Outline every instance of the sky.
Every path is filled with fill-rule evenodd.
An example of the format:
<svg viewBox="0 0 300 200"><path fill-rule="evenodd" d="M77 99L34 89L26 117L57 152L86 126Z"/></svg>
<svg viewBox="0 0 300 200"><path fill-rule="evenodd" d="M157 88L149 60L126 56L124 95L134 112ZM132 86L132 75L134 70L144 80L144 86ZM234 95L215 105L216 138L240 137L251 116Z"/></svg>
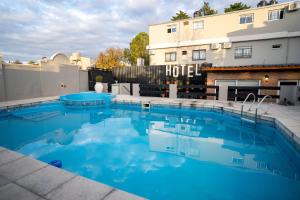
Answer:
<svg viewBox="0 0 300 200"><path fill-rule="evenodd" d="M167 21L179 10L183 10L192 16L193 12L201 7L203 0L0 0L0 53L4 60L19 60L23 61L40 59L45 56L49 57L56 52L62 52L68 55L74 52L81 52L82 55L94 58L102 51L109 47L118 47L123 48L128 47L131 40L136 34L143 31L148 32L148 24L156 23ZM211 6L221 12L230 4L239 0L208 0ZM241 0L242 2L255 7L259 0ZM285 2L289 0L282 0L278 2Z"/></svg>

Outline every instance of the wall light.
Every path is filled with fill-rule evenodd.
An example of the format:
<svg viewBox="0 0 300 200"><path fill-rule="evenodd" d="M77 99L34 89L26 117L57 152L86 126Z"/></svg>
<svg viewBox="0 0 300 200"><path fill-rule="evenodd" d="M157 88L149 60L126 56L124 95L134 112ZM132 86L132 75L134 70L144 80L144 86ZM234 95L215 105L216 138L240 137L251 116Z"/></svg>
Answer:
<svg viewBox="0 0 300 200"><path fill-rule="evenodd" d="M269 79L269 75L266 74L264 77L265 81L268 81Z"/></svg>

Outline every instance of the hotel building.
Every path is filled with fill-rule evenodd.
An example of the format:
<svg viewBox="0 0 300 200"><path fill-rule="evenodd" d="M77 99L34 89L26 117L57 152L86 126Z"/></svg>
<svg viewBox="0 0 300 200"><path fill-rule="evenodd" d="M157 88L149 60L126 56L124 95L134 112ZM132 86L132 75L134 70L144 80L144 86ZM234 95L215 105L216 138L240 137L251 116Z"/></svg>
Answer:
<svg viewBox="0 0 300 200"><path fill-rule="evenodd" d="M286 3L278 4L221 14L193 18L150 25L149 30L150 41L148 47L150 55L150 65L176 65L199 64L203 66L202 70L207 73L207 84L217 85L223 83L234 86L238 85L261 86L276 86L284 83L294 85L300 85L300 1L296 1Z"/></svg>

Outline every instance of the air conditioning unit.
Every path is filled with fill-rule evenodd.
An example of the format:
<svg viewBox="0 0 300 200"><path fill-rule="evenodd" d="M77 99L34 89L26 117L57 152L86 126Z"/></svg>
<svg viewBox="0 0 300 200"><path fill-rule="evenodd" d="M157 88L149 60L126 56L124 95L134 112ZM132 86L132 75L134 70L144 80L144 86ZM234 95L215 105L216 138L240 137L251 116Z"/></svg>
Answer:
<svg viewBox="0 0 300 200"><path fill-rule="evenodd" d="M211 44L211 48L212 50L216 50L220 48L220 44L218 43L213 43L215 44Z"/></svg>
<svg viewBox="0 0 300 200"><path fill-rule="evenodd" d="M223 42L222 48L225 49L230 49L232 47L232 43L230 42L225 42L224 44Z"/></svg>
<svg viewBox="0 0 300 200"><path fill-rule="evenodd" d="M299 9L300 7L300 2L299 1L295 1L295 2L290 3L288 7L288 11L295 11Z"/></svg>
<svg viewBox="0 0 300 200"><path fill-rule="evenodd" d="M149 52L150 55L155 55L155 51L151 50Z"/></svg>

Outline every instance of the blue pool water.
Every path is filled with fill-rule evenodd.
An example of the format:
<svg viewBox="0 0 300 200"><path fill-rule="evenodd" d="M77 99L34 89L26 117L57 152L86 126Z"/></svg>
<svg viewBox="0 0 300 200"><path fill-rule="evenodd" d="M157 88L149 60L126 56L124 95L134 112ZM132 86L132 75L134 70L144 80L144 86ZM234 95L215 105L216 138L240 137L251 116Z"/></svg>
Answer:
<svg viewBox="0 0 300 200"><path fill-rule="evenodd" d="M251 124L241 124L239 118L225 113L206 110L185 109L157 106L152 106L150 112L141 110L140 105L113 104L109 107L91 108L74 108L66 106L59 102L41 104L37 106L13 110L8 113L0 111L0 145L49 163L54 160L62 160L62 168L72 172L126 191L151 199L300 199L300 173L299 154L288 144L280 133L269 123L259 123L255 129Z"/></svg>

